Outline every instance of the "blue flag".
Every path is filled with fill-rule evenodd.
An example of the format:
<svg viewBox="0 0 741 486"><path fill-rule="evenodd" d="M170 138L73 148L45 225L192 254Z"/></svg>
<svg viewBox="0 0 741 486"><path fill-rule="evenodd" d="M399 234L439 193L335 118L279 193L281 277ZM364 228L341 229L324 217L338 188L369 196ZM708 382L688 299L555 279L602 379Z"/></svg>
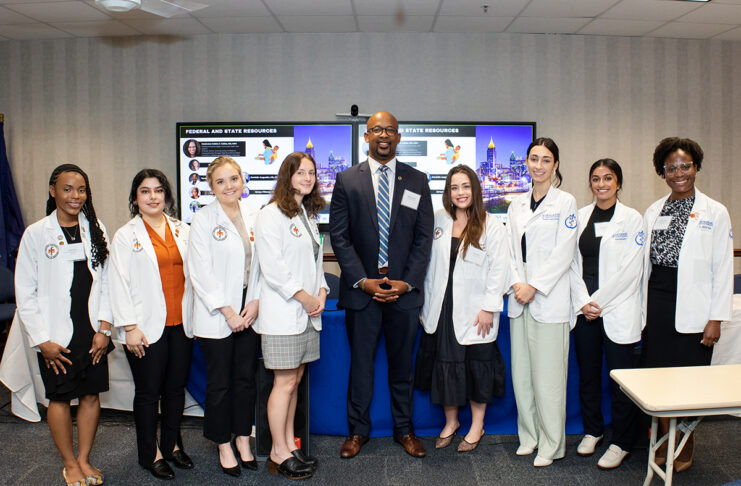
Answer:
<svg viewBox="0 0 741 486"><path fill-rule="evenodd" d="M16 257L22 235L25 229L15 189L7 156L4 132L4 123L0 121L0 264L14 271Z"/></svg>

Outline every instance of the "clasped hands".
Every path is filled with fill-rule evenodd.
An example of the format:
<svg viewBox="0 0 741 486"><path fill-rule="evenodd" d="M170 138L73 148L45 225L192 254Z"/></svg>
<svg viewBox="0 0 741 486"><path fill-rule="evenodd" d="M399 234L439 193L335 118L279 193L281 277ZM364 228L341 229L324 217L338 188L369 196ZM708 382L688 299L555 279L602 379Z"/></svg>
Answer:
<svg viewBox="0 0 741 486"><path fill-rule="evenodd" d="M256 299L245 305L245 306L239 314L229 306L222 309L222 313L225 315L226 321L232 332L240 332L250 327L255 321L257 317L259 309L259 301Z"/></svg>
<svg viewBox="0 0 741 486"><path fill-rule="evenodd" d="M409 284L400 280L391 280L386 277L379 279L373 279L367 278L362 281L360 285L361 289L375 300L379 302L388 303L396 301L399 297L401 295L407 292L410 288ZM388 286L390 288L383 288L382 285Z"/></svg>
<svg viewBox="0 0 741 486"><path fill-rule="evenodd" d="M521 282L519 282L512 285L514 292L514 296L516 301L521 305L525 305L530 303L533 301L536 291L535 287L528 284Z"/></svg>

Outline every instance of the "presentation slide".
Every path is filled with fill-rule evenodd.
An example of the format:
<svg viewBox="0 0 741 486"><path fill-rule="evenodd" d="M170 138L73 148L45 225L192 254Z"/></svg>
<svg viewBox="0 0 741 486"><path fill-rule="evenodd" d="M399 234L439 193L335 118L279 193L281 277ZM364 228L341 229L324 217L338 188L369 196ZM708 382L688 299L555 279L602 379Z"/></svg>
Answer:
<svg viewBox="0 0 741 486"><path fill-rule="evenodd" d="M277 123L273 124L237 123L177 123L178 163L178 203L182 220L189 223L197 210L215 200L206 179L207 166L216 158L223 155L230 156L240 165L245 182L243 197L258 210L269 202L281 163L288 154L297 151L310 153L317 163L317 176L321 193L329 204L337 173L352 165L353 141L352 124L310 123ZM329 223L329 206L319 216L319 223Z"/></svg>
<svg viewBox="0 0 741 486"><path fill-rule="evenodd" d="M504 221L510 201L519 194L528 191L531 183L525 164L526 151L535 136L535 123L499 123L401 122L399 128L401 140L397 148L397 156L399 160L410 165L427 174L432 195L433 205L436 210L442 207L442 195L447 174L453 165L465 164L476 171L481 182L484 201L486 209ZM367 160L368 146L364 139L365 126L361 125L359 132L359 161Z"/></svg>

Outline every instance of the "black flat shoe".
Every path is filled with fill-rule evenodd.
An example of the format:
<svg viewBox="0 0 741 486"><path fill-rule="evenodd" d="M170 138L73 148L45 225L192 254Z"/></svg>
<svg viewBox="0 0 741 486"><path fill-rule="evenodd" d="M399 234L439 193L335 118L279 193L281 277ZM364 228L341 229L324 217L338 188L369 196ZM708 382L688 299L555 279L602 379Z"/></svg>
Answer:
<svg viewBox="0 0 741 486"><path fill-rule="evenodd" d="M292 457L278 464L268 457L266 464L267 464L268 472L272 475L282 474L286 478L292 480L298 480L310 478L315 473L312 467L306 464L302 463L294 457Z"/></svg>
<svg viewBox="0 0 741 486"><path fill-rule="evenodd" d="M161 459L154 462L151 466L147 468L155 478L165 480L170 480L175 478L175 473L166 461L165 459Z"/></svg>
<svg viewBox="0 0 741 486"><path fill-rule="evenodd" d="M236 436L232 438L232 445L237 454L242 467L246 469L254 471L258 469L258 465L256 460L253 455L253 459L249 461L246 461L241 458L241 454L236 444Z"/></svg>
<svg viewBox="0 0 741 486"><path fill-rule="evenodd" d="M304 453L302 449L297 449L291 452L294 457L299 461L304 464L311 466L315 471L318 464L318 460L312 456L308 456Z"/></svg>
<svg viewBox="0 0 741 486"><path fill-rule="evenodd" d="M171 456L166 459L173 462L175 466L181 469L190 469L194 468L194 464L191 458L181 449L180 449L173 452Z"/></svg>

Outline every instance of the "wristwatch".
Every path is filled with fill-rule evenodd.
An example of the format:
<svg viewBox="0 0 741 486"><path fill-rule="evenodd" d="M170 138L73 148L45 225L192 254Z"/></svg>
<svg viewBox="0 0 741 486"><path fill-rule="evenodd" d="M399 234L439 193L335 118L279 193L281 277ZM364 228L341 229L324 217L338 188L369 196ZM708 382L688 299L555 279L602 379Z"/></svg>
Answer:
<svg viewBox="0 0 741 486"><path fill-rule="evenodd" d="M111 329L105 329L107 330L101 329L98 332L110 338L112 334L112 333Z"/></svg>

